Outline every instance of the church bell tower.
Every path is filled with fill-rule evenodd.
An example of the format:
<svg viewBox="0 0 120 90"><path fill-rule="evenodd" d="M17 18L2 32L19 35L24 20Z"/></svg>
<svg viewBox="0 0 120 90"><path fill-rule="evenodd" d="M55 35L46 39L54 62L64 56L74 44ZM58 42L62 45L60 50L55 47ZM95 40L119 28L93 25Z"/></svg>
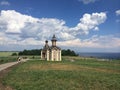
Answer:
<svg viewBox="0 0 120 90"><path fill-rule="evenodd" d="M57 40L55 36L54 34L51 41L52 41L52 46L55 47L56 46L56 42Z"/></svg>

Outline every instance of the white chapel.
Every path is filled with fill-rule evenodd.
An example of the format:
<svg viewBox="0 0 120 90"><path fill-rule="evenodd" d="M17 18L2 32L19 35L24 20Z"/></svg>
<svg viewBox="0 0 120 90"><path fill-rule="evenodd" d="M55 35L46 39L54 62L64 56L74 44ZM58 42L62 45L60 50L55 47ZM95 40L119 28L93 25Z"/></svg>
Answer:
<svg viewBox="0 0 120 90"><path fill-rule="evenodd" d="M56 44L57 39L56 38L54 34L51 41L52 42L52 46L51 47L48 45L48 41L46 39L45 44L45 45L41 51L41 58L42 60L53 61L61 61L61 50Z"/></svg>

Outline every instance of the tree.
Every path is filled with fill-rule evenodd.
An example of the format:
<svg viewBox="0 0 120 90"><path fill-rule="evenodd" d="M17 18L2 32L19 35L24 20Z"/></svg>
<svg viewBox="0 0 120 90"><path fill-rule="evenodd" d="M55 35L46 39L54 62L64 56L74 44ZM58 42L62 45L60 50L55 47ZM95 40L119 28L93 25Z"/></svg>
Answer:
<svg viewBox="0 0 120 90"><path fill-rule="evenodd" d="M75 52L69 49L65 50L62 50L62 56L78 56Z"/></svg>
<svg viewBox="0 0 120 90"><path fill-rule="evenodd" d="M12 56L17 56L17 53L12 53L11 57Z"/></svg>
<svg viewBox="0 0 120 90"><path fill-rule="evenodd" d="M19 52L18 55L40 55L41 53L41 49L33 49L31 50L24 50ZM62 56L79 56L72 50L68 49L66 50L62 50Z"/></svg>
<svg viewBox="0 0 120 90"><path fill-rule="evenodd" d="M24 50L18 53L18 55L40 55L41 51L41 49L34 49L32 50Z"/></svg>

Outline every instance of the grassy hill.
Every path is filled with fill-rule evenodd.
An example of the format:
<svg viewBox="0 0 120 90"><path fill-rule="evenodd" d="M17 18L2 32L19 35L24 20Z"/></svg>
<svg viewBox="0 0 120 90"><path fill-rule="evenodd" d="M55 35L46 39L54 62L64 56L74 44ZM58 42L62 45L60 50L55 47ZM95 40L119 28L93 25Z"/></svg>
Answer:
<svg viewBox="0 0 120 90"><path fill-rule="evenodd" d="M71 57L63 57L63 61L61 62L51 62L36 60L32 60L25 63L22 63L12 69L12 72L11 72L4 78L3 83L4 85L8 85L12 87L16 90L119 90L120 86L120 62L119 60L109 61L98 61L94 59L90 58Z"/></svg>

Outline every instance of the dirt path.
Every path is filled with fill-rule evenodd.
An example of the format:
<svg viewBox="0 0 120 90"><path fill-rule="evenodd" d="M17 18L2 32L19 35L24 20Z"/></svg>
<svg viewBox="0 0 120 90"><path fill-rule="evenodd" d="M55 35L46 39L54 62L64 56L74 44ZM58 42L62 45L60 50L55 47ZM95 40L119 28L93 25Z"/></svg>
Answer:
<svg viewBox="0 0 120 90"><path fill-rule="evenodd" d="M18 63L18 61L14 62L13 62L2 64L0 66L0 71L4 70L5 69L14 65Z"/></svg>
<svg viewBox="0 0 120 90"><path fill-rule="evenodd" d="M17 60L16 62L12 62L3 64L0 65L0 90L14 90L9 86L4 86L2 83L2 81L5 75L7 75L7 72L8 74L11 70L11 68L15 67L19 62Z"/></svg>

